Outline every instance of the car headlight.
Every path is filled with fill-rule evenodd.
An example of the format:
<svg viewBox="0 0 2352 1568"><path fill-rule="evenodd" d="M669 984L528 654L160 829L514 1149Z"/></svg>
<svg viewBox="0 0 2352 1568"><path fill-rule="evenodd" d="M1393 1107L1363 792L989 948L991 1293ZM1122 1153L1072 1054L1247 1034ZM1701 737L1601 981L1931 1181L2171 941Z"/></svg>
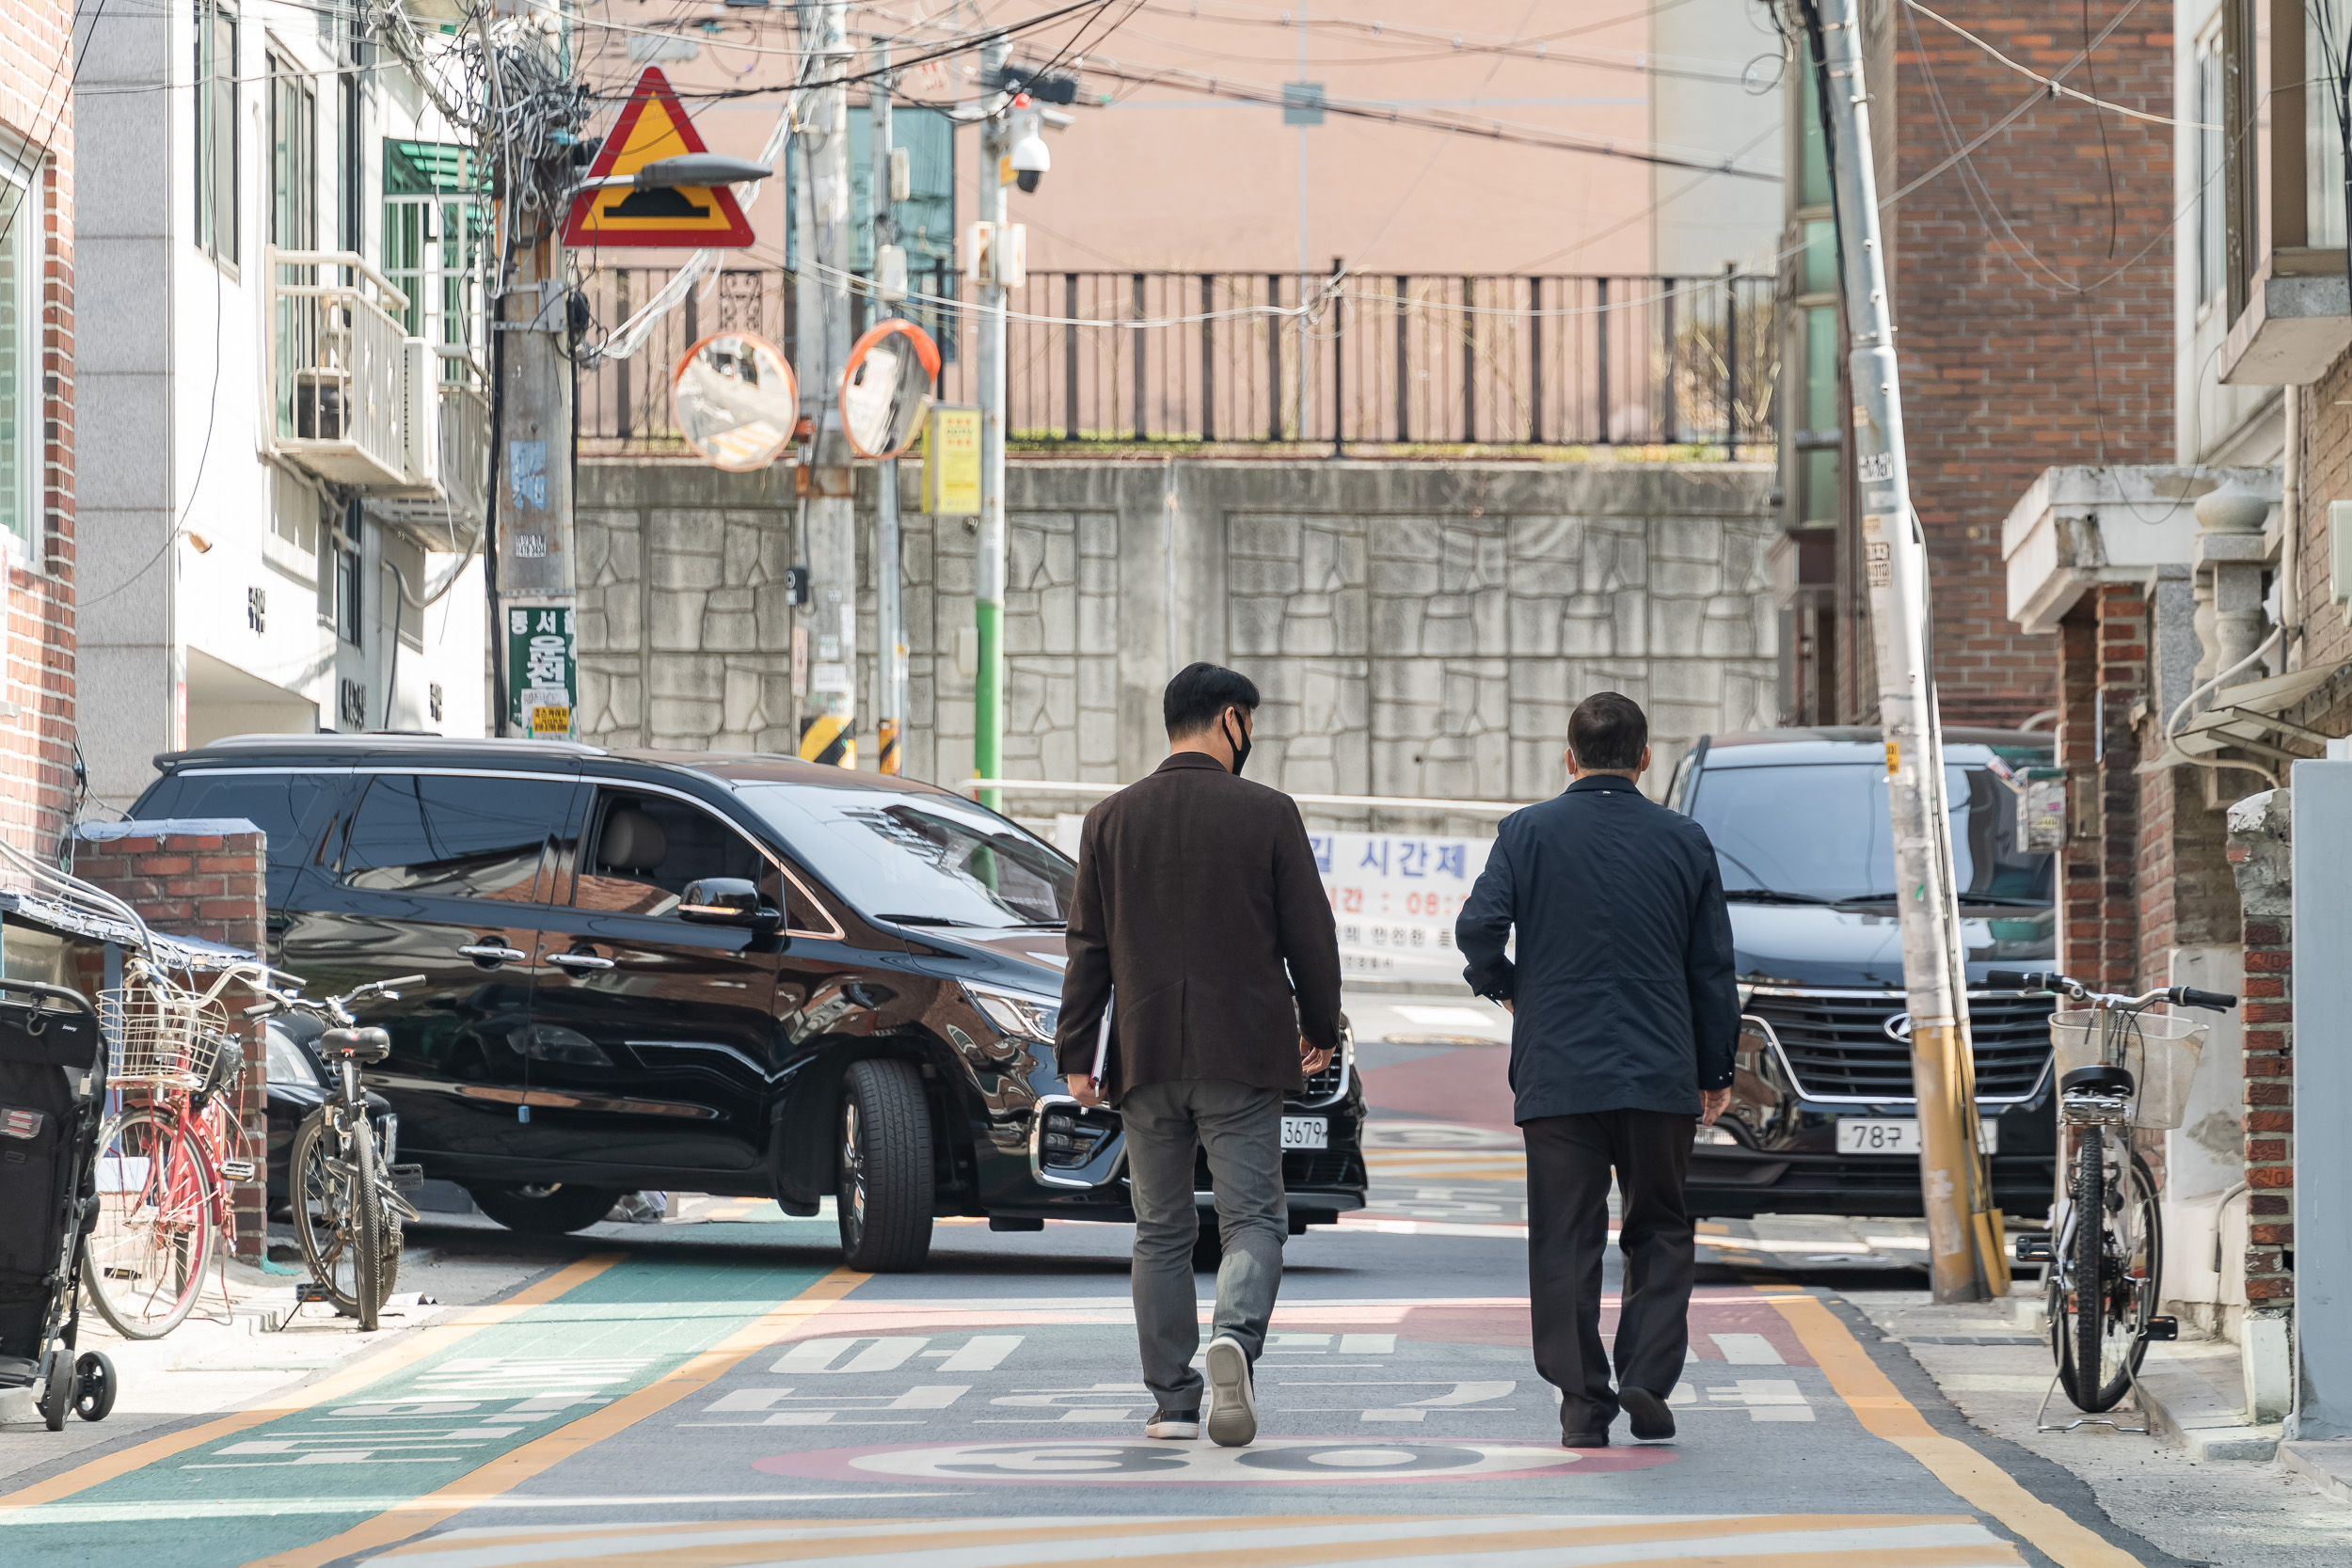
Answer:
<svg viewBox="0 0 2352 1568"><path fill-rule="evenodd" d="M1003 1035L1050 1045L1055 1041L1060 1006L1059 998L964 981L961 984L971 1004Z"/></svg>
<svg viewBox="0 0 2352 1568"><path fill-rule="evenodd" d="M1736 989L1739 1008L1744 1013L1747 1009L1756 989L1754 985L1746 983L1739 983Z"/></svg>
<svg viewBox="0 0 2352 1568"><path fill-rule="evenodd" d="M318 1071L304 1048L289 1036L278 1029L265 1027L266 1061L266 1079L269 1084L316 1088L319 1084Z"/></svg>

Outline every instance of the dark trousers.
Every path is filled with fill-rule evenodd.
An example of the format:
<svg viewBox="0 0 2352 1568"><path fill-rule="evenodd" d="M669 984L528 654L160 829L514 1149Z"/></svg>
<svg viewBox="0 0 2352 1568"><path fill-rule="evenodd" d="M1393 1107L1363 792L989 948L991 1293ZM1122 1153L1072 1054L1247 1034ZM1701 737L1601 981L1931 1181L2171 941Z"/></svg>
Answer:
<svg viewBox="0 0 2352 1568"><path fill-rule="evenodd" d="M1604 1429L1619 1411L1601 1335L1601 1294L1613 1168L1623 1203L1621 1238L1625 1273L1613 1351L1617 1382L1667 1397L1680 1379L1687 1351L1687 1312L1694 1276L1694 1233L1685 1207L1684 1185L1695 1125L1693 1115L1625 1109L1536 1119L1520 1124L1527 1150L1531 1305L1535 1362L1540 1375L1562 1392L1563 1433L1575 1436Z"/></svg>

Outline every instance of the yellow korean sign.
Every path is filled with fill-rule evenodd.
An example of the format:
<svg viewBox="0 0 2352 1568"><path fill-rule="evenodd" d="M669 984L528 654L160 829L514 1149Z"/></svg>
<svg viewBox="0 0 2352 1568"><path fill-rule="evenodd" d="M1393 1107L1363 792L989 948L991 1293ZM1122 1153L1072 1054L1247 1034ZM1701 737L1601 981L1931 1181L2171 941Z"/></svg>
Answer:
<svg viewBox="0 0 2352 1568"><path fill-rule="evenodd" d="M923 438L922 510L928 514L949 515L977 515L980 510L980 412L976 406L934 404L930 413Z"/></svg>

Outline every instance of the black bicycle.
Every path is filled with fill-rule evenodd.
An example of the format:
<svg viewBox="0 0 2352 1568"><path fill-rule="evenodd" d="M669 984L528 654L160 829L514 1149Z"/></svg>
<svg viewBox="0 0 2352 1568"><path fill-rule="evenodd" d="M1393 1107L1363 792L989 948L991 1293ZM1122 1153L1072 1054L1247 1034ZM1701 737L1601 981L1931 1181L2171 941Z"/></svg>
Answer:
<svg viewBox="0 0 2352 1568"><path fill-rule="evenodd" d="M2062 1121L2075 1132L2072 1170L2050 1232L2017 1237L2017 1259L2046 1264L2045 1296L2058 1385L2080 1411L2095 1414L2113 1409L2130 1387L2150 1341L2175 1338L2174 1322L2156 1315L2162 1278L2163 1236L2154 1180L2131 1140L2130 1129L2175 1129L2184 1117L2207 1024L2181 1015L2147 1013L2157 1003L2224 1012L2238 1006L2234 996L2185 987L2161 989L2137 996L2098 992L2060 974L1992 971L1986 980L1996 988L2059 993L2082 1006L2052 1014L2052 1039Z"/></svg>
<svg viewBox="0 0 2352 1568"><path fill-rule="evenodd" d="M339 996L311 1001L292 990L268 990L266 1001L246 1011L256 1018L283 1010L304 1014L328 1024L315 1044L328 1069L332 1087L325 1103L302 1121L291 1146L288 1169L290 1196L300 1250L322 1297L345 1316L356 1317L362 1332L373 1332L395 1281L403 1244L402 1224L420 1216L403 1195L421 1185L421 1166L396 1164L397 1118L388 1115L372 1120L358 1068L382 1061L389 1051L389 1036L382 1027L358 1027L349 1006L366 998L397 999L399 987L424 979L415 975L370 983Z"/></svg>

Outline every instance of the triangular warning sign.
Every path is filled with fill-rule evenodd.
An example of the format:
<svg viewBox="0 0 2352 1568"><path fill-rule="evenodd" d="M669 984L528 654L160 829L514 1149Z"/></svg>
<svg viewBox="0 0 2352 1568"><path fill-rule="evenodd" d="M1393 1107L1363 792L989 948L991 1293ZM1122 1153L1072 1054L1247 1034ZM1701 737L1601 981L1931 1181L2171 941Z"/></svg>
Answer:
<svg viewBox="0 0 2352 1568"><path fill-rule="evenodd" d="M582 247L722 248L752 245L755 233L729 187L684 186L641 190L627 185L591 190L575 197L563 239L566 246ZM649 65L638 81L612 133L606 138L588 178L631 174L650 161L707 150L661 71Z"/></svg>

